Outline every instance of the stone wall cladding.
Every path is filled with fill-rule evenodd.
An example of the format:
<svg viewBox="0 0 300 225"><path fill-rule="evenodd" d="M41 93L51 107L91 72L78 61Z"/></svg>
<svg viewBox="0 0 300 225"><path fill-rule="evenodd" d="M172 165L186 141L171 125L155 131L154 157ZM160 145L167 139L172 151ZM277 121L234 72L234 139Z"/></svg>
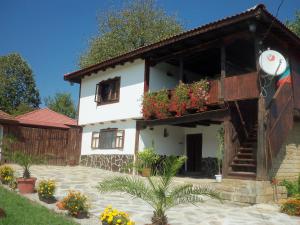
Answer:
<svg viewBox="0 0 300 225"><path fill-rule="evenodd" d="M129 164L133 162L133 155L124 155L118 154L104 155L98 154L96 155L81 155L80 161L80 165L91 167L99 168L112 171L122 172L126 167Z"/></svg>
<svg viewBox="0 0 300 225"><path fill-rule="evenodd" d="M300 173L300 122L295 122L294 125L293 129L290 133L286 141L277 157L274 159L273 163L273 167L270 175L271 177L275 177L280 181L284 179L291 180L296 180L298 177Z"/></svg>

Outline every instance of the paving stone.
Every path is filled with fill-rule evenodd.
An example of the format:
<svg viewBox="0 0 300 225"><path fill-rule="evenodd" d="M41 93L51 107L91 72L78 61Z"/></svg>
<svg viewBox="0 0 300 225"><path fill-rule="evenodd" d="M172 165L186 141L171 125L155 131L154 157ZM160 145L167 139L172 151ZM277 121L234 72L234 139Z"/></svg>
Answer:
<svg viewBox="0 0 300 225"><path fill-rule="evenodd" d="M125 193L112 193L100 194L95 186L102 180L113 175L121 175L120 173L107 171L96 168L91 168L80 166L73 167L47 166L32 166L32 174L39 179L44 178L48 178L55 179L58 185L56 196L58 199L62 199L70 189L78 189L88 196L91 202L90 219L74 220L83 225L100 225L99 217L100 213L109 205L119 209L128 213L137 225L142 225L150 223L153 211L153 209L143 201L139 199L133 198ZM167 213L168 218L171 225L259 225L300 225L300 218L288 216L279 212L278 206L271 204L262 204L252 205L241 203L226 201L222 204L219 201L205 198L205 203L198 204L197 206L191 205L182 205L169 210ZM175 181L178 185L186 182L193 183L197 185L215 185L226 190L233 190L237 191L249 187L247 182L241 183L231 179L225 180L223 184L217 184L213 181L209 179L204 179L176 178ZM49 208L61 213L56 209L55 204L50 205L44 204L38 200L37 194L31 194L25 196L44 205ZM20 173L20 167L14 165L15 169ZM263 189L265 184L260 184Z"/></svg>

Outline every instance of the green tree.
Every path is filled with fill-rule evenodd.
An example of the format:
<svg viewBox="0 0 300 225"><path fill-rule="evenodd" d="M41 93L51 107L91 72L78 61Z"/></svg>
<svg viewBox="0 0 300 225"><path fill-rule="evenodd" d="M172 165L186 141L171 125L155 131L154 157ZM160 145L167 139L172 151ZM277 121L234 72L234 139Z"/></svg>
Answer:
<svg viewBox="0 0 300 225"><path fill-rule="evenodd" d="M99 34L90 40L89 48L80 58L79 67L84 68L132 50L158 41L183 31L182 25L174 15L170 16L152 0L131 0L122 8L107 11L99 16Z"/></svg>
<svg viewBox="0 0 300 225"><path fill-rule="evenodd" d="M50 109L57 112L65 115L69 117L74 118L76 117L76 112L75 105L70 93L56 93L53 97L49 96L45 98L45 105Z"/></svg>
<svg viewBox="0 0 300 225"><path fill-rule="evenodd" d="M21 104L33 109L38 107L40 103L40 97L38 89L36 87L35 81L33 73L31 69L25 60L17 53L13 53L5 56L0 56L0 109L7 112L12 114L16 114L15 112L20 105Z"/></svg>
<svg viewBox="0 0 300 225"><path fill-rule="evenodd" d="M296 34L299 36L300 36L300 11L296 11L295 15L295 19L292 21L287 21L286 23L287 27L291 30Z"/></svg>
<svg viewBox="0 0 300 225"><path fill-rule="evenodd" d="M20 103L16 108L16 109L13 110L12 115L15 116L21 115L29 112L35 110L35 108L33 108L33 107L29 105L24 103Z"/></svg>
<svg viewBox="0 0 300 225"><path fill-rule="evenodd" d="M169 157L165 160L162 175L155 177L147 177L147 182L138 177L132 176L119 176L107 178L98 184L98 189L101 193L110 192L125 192L133 196L141 199L148 203L154 210L154 214L152 218L152 225L167 225L168 223L166 211L171 208L181 204L190 203L195 204L203 201L202 196L204 195L221 200L219 193L216 192L206 187L195 187L191 184L175 185L172 182L173 178L177 173L184 163L187 157L178 157L180 158L175 157Z"/></svg>

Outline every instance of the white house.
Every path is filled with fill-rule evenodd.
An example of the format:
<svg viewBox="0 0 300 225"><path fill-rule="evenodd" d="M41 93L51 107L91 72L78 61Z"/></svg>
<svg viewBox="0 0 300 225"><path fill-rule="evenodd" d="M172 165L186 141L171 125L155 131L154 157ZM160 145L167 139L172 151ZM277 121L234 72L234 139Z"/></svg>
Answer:
<svg viewBox="0 0 300 225"><path fill-rule="evenodd" d="M271 31L277 38L270 35L265 41L279 50L285 48L277 39L282 40L300 48L300 40L269 13L262 4L241 13L177 35L154 44L148 45L92 66L65 75L64 79L71 82L80 84L80 91L78 124L83 127L81 153L81 164L115 171L119 171L128 163L133 161L138 151L153 145L159 155L187 155L188 159L185 168L186 172L208 175L215 172L215 160L218 148L217 133L220 127L225 127L225 150L222 168L224 177L229 177L253 179L267 179L267 174L271 169L263 163L267 157L264 144L261 139L263 132L268 132L261 126L266 121L261 121L259 113L263 110L258 102L260 98L259 73L256 63L259 49L258 40L266 30L267 25L272 23L281 33L275 29ZM190 83L204 78L210 81L209 99L206 111L188 114L183 116L160 119L144 119L142 113L142 97L144 93L153 92L163 89L171 90L181 82ZM283 128L284 138L275 145L282 146L290 127ZM294 108L300 107L296 103L299 96L294 96ZM281 120L286 121L287 117Z"/></svg>

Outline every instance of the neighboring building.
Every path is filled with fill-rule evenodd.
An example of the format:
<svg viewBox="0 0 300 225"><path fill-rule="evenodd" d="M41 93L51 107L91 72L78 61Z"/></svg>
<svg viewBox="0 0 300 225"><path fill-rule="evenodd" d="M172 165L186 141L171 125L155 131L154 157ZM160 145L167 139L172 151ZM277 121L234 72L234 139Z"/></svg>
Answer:
<svg viewBox="0 0 300 225"><path fill-rule="evenodd" d="M71 164L74 165L79 163L81 140L81 127L77 126L77 121L59 113L53 111L47 108L42 109L38 109L28 113L15 117L15 118L7 114L0 111L0 135L2 132L2 136L12 137L14 140L10 147L12 151L19 151L44 158L48 164L61 165Z"/></svg>
<svg viewBox="0 0 300 225"><path fill-rule="evenodd" d="M300 107L300 70L300 39L267 11L263 5L259 5L240 14L217 21L127 53L81 70L65 75L64 80L80 84L79 116L78 124L83 127L81 153L81 164L111 170L119 170L129 162L133 161L138 152L153 144L159 155L188 155L188 160L185 169L188 174L208 173L210 161L216 157L216 151L218 147L217 132L220 127L225 128L225 151L222 169L224 177L263 180L269 180L279 166L275 161L282 146L288 145L295 140L287 137L293 128L300 125L296 120ZM144 93L157 91L163 89L172 89L180 82L191 83L207 77L211 83L208 102L206 111L182 116L163 119L146 120L142 114L141 98ZM269 48L280 51L290 62L292 83L285 83L277 88L274 81L266 87L261 87L261 72L257 65L259 52ZM267 91L265 98L260 94L262 89ZM300 151L299 147L295 151Z"/></svg>
<svg viewBox="0 0 300 225"><path fill-rule="evenodd" d="M17 124L18 122L14 117L0 110L0 163L1 161L2 145L3 141L4 131L4 126L7 125Z"/></svg>

